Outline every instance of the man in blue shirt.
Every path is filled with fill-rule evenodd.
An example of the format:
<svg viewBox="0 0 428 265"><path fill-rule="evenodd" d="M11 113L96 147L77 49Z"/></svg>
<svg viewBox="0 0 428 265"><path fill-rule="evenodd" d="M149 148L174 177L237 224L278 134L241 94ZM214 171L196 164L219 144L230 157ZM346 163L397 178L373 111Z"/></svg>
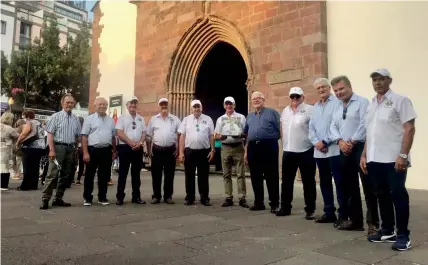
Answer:
<svg viewBox="0 0 428 265"><path fill-rule="evenodd" d="M247 137L244 157L249 166L251 176L251 180L255 198L254 204L249 210L254 211L265 210L264 199L264 186L263 181L265 178L269 196L271 209L271 213L276 213L279 205L279 169L278 160L279 150L278 141L280 138L280 115L276 110L264 107L265 100L264 95L260 92L254 92L251 97L252 103L256 111L249 113L247 118L244 133Z"/></svg>

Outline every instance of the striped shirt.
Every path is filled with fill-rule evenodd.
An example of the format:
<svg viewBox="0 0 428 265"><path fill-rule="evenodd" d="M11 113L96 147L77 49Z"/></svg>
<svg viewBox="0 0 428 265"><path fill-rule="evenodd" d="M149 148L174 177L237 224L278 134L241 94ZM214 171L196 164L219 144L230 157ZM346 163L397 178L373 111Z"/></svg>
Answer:
<svg viewBox="0 0 428 265"><path fill-rule="evenodd" d="M80 134L81 129L81 125L79 120L77 116L71 113L68 113L63 110L56 113L51 116L51 118L47 124L46 131L54 135L54 142L69 144L75 143L77 138Z"/></svg>

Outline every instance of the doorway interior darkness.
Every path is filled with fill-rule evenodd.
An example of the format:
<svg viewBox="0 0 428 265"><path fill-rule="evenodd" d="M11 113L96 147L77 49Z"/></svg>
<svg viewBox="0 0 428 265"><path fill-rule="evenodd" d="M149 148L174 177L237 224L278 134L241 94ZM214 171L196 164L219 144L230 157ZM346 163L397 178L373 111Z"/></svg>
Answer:
<svg viewBox="0 0 428 265"><path fill-rule="evenodd" d="M245 63L241 55L237 49L231 45L225 42L217 42L208 53L202 62L197 75L195 94L195 99L201 100L203 107L203 113L211 117L215 125L217 118L225 113L223 105L224 98L228 96L234 97L236 104L236 111L246 116L248 113L248 95L246 86L246 82L248 77Z"/></svg>

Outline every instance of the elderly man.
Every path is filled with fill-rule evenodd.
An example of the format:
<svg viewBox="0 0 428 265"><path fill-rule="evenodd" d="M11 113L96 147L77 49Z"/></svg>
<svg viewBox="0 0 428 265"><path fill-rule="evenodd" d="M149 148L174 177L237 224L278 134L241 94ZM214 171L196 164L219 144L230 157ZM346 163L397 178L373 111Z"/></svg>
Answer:
<svg viewBox="0 0 428 265"><path fill-rule="evenodd" d="M340 222L336 223L339 230L351 230L364 231L364 226L359 183L359 173L363 187L367 208L367 214L368 234L370 235L376 232L379 222L378 218L377 201L374 195L371 183L368 178L359 168L359 162L364 146L366 136L365 119L366 111L369 104L368 100L354 93L349 79L345 76L339 76L330 81L335 94L340 101L336 106L334 112L330 129L331 139L333 142L337 143L340 149L340 160L341 171L343 179L337 183L347 196L346 200L343 201L344 205L339 205L343 210Z"/></svg>
<svg viewBox="0 0 428 265"><path fill-rule="evenodd" d="M250 113L247 117L246 124L244 128L244 133L247 137L244 157L249 166L251 176L251 180L255 198L254 205L250 207L250 211L256 211L265 210L264 199L264 180L265 178L269 196L271 213L277 213L279 204L279 173L278 158L279 152L278 141L280 138L280 114L275 110L264 106L265 102L264 96L261 92L255 91L251 97L252 103L255 111Z"/></svg>
<svg viewBox="0 0 428 265"><path fill-rule="evenodd" d="M174 182L174 177L176 165L176 160L178 152L178 129L180 125L180 121L178 117L169 113L168 110L168 99L164 98L161 98L158 103L160 109L160 113L152 117L149 122L147 130L147 135L149 140L147 144L148 152L151 157L151 168L153 192L151 204L156 204L160 203L162 196L161 190L162 180L162 175L164 172L164 202L168 204L175 204L172 199Z"/></svg>
<svg viewBox="0 0 428 265"><path fill-rule="evenodd" d="M224 183L226 198L221 207L227 207L233 205L232 165L235 165L237 174L237 182L239 198L239 205L245 208L249 207L246 201L246 190L245 169L243 137L243 131L246 120L244 115L237 113L235 110L236 105L233 97L226 97L224 100L224 106L226 113L217 119L215 131L217 139L222 140L221 153Z"/></svg>
<svg viewBox="0 0 428 265"><path fill-rule="evenodd" d="M147 204L141 197L140 189L141 183L140 174L143 164L143 144L145 137L146 128L144 118L137 113L138 98L134 96L128 101L126 105L129 113L120 116L116 125L116 134L119 139L118 151L119 157L119 176L117 186L117 192L116 196L117 200L116 205L123 205L125 196L125 191L126 181L130 166L131 166L132 196L132 203L139 204Z"/></svg>
<svg viewBox="0 0 428 265"><path fill-rule="evenodd" d="M56 186L56 192L54 201L52 202L52 206L68 207L72 204L63 201L63 196L66 188L69 183L69 179L74 161L75 150L77 146L78 140L80 135L81 127L79 119L71 112L75 105L75 101L73 95L67 94L62 97L61 102L63 110L52 115L50 120L47 125L46 130L48 134L49 156L49 164L48 173L46 177L42 198L41 210L48 209L48 205L53 193L53 187ZM61 174L57 174L59 170Z"/></svg>
<svg viewBox="0 0 428 265"><path fill-rule="evenodd" d="M292 87L289 92L291 104L284 109L281 115L281 136L283 145L281 199L281 209L275 214L278 216L287 216L291 214L294 184L296 173L299 168L303 183L306 218L308 220L313 220L314 216L316 200L316 185L315 181L316 167L315 161L313 157L314 148L308 136L309 130L309 121L313 110L313 106L304 103L304 91L299 87Z"/></svg>
<svg viewBox="0 0 428 265"><path fill-rule="evenodd" d="M329 132L334 110L336 105L339 102L336 97L331 94L331 88L329 80L325 78L317 78L313 85L320 98L315 104L309 124L309 137L315 148L314 151L314 156L319 170L320 186L324 204L324 214L321 216L316 218L315 222L320 223L333 223L337 221L334 199L334 194L332 182L332 178L334 177L336 186L337 197L338 201L341 201L340 205L343 205L343 192L338 184L340 181L340 168L331 166L334 159L336 165L341 163L338 161L340 152L338 146L329 139ZM339 216L343 216L341 212L344 209L339 208Z"/></svg>
<svg viewBox="0 0 428 265"><path fill-rule="evenodd" d="M185 172L185 180L186 192L185 205L193 205L195 200L195 172L197 169L198 175L198 188L200 196L200 203L206 206L211 206L209 195L209 182L208 178L209 174L209 162L213 160L215 152L214 139L214 125L212 120L209 116L202 114L202 103L198 100L192 100L191 105L193 114L190 115L184 118L179 128L180 138L179 148L180 153L179 158L181 162L184 162Z"/></svg>
<svg viewBox="0 0 428 265"><path fill-rule="evenodd" d="M84 206L91 206L93 198L92 193L94 185L94 177L97 170L98 190L98 203L102 205L107 205L110 203L107 199L107 182L109 181L112 159L114 159L116 155L115 126L113 119L106 114L107 107L108 103L107 100L101 97L96 99L94 104L96 112L85 119L82 129L81 134L83 157L84 164L87 164L86 172L84 180L84 191L83 195L84 201Z"/></svg>
<svg viewBox="0 0 428 265"><path fill-rule="evenodd" d="M396 250L406 250L412 247L408 229L409 215L409 197L405 185L407 173L407 169L410 165L410 154L415 132L415 120L417 116L411 102L407 97L397 94L390 89L392 79L388 69L378 69L370 75L376 95L372 100L368 110L366 119L367 135L366 143L360 164L363 171L368 174L374 185L375 191L379 204L382 226L374 235L368 237L369 242L395 242L391 247ZM397 236L394 229L396 219ZM395 209L396 218L394 216Z"/></svg>

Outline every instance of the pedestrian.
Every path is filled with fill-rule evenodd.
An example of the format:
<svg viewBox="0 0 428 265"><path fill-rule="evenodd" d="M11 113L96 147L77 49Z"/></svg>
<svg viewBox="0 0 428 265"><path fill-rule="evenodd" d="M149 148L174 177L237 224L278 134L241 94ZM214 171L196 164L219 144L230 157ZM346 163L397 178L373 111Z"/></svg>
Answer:
<svg viewBox="0 0 428 265"><path fill-rule="evenodd" d="M1 187L2 192L9 189L10 171L12 159L13 151L12 151L14 147L13 142L17 139L19 135L15 129L11 127L13 123L14 116L11 112L6 112L1 116L0 131L1 135L0 142L0 150L1 154L0 159Z"/></svg>
<svg viewBox="0 0 428 265"><path fill-rule="evenodd" d="M255 111L248 114L244 129L244 133L247 137L246 142L244 158L247 162L250 170L251 180L255 198L254 205L250 207L251 211L265 210L264 199L264 180L266 180L267 189L268 189L271 213L275 214L278 210L279 202L279 150L278 141L280 138L280 115L276 110L265 107L265 96L260 92L256 91L251 95L252 104Z"/></svg>
<svg viewBox="0 0 428 265"><path fill-rule="evenodd" d="M345 76L339 76L332 79L331 84L335 94L340 101L335 108L330 129L331 139L340 147L340 163L343 181L339 181L340 189L342 189L346 195L345 205L339 205L344 209L341 223L337 224L337 230L347 230L364 231L364 224L359 183L359 179L361 179L367 207L367 214L366 219L368 226L368 235L374 234L379 226L379 222L377 200L374 194L372 185L367 176L362 171L359 166L360 158L364 148L364 144L366 136L365 119L366 112L369 102L366 98L360 96L354 93L349 79Z"/></svg>
<svg viewBox="0 0 428 265"><path fill-rule="evenodd" d="M186 190L185 205L193 205L195 200L195 172L197 169L198 179L198 189L200 196L200 201L202 205L211 206L212 204L209 197L209 164L214 158L215 153L214 138L214 125L212 120L209 116L202 114L202 104L200 100L191 100L192 114L184 118L179 128L180 138L179 160L184 163L185 171L185 182Z"/></svg>
<svg viewBox="0 0 428 265"><path fill-rule="evenodd" d="M97 172L98 194L98 203L102 205L108 205L110 204L107 198L107 191L108 187L107 183L110 177L112 160L116 157L115 125L113 119L106 114L108 102L105 98L100 97L96 99L94 104L96 112L87 117L84 122L81 133L81 138L84 164L87 164L86 172L84 182L84 191L83 195L84 201L83 206L91 206L93 198L92 194L94 186L94 177Z"/></svg>
<svg viewBox="0 0 428 265"><path fill-rule="evenodd" d="M160 203L162 196L161 185L162 187L162 176L164 173L163 198L165 203L170 204L174 204L172 197L174 189L174 179L176 164L176 160L178 156L178 130L181 122L178 117L168 112L168 99L162 98L157 102L161 112L152 117L149 122L147 130L147 134L148 138L147 145L148 154L151 159L151 169L153 193L152 198L152 204L156 204Z"/></svg>
<svg viewBox="0 0 428 265"><path fill-rule="evenodd" d="M70 94L65 94L61 99L62 111L53 114L47 125L46 130L48 133L49 155L49 167L45 182L44 189L42 195L42 203L40 207L43 210L48 209L48 205L53 193L53 187L56 186L56 192L54 201L52 202L52 206L69 207L71 204L63 200L64 193L69 182L68 178L69 178L71 172L74 159L75 151L80 134L81 128L79 119L71 112L75 105L75 98Z"/></svg>
<svg viewBox="0 0 428 265"><path fill-rule="evenodd" d="M141 197L140 188L141 184L140 173L143 166L143 143L145 139L146 128L144 118L137 113L138 98L134 96L128 101L126 105L129 113L120 116L116 126L116 134L119 139L118 151L119 157L119 176L117 186L117 192L116 196L117 200L116 205L123 205L125 196L125 190L127 175L131 166L132 196L131 202L137 204L147 204Z"/></svg>
<svg viewBox="0 0 428 265"><path fill-rule="evenodd" d="M314 220L318 223L335 223L337 220L335 203L334 202L334 193L332 181L333 177L336 186L337 200L340 202L338 211L339 219L343 219L343 210L340 206L344 204L344 193L338 184L342 181L341 176L340 167L334 166L340 164L339 148L329 137L329 132L334 110L339 101L335 96L331 94L331 88L329 80L325 78L317 78L313 85L319 96L319 101L316 102L309 123L309 137L314 147L314 155L319 171L320 188L324 203L323 215L319 216Z"/></svg>
<svg viewBox="0 0 428 265"><path fill-rule="evenodd" d="M217 119L215 130L217 140L221 141L221 158L222 162L224 186L226 198L221 207L227 207L233 205L232 167L234 164L236 168L239 206L246 208L249 208L246 199L246 190L245 167L244 155L243 132L246 121L245 116L235 111L236 105L234 97L226 97L224 100L224 106L226 113Z"/></svg>
<svg viewBox="0 0 428 265"><path fill-rule="evenodd" d="M396 250L406 250L411 248L410 232L408 228L409 218L409 196L405 185L408 169L411 165L410 160L410 153L415 133L415 121L417 115L411 102L407 97L397 94L389 88L392 82L391 75L387 69L379 69L370 74L376 95L372 100L367 112L366 122L367 132L366 144L361 159L361 168L369 177L374 184L375 193L378 200L382 224L376 234L367 237L370 242L394 242L392 248ZM397 233L393 230L396 223Z"/></svg>
<svg viewBox="0 0 428 265"><path fill-rule="evenodd" d="M289 92L291 104L284 109L281 115L281 137L283 145L282 168L281 201L281 209L275 214L278 216L287 216L291 214L295 178L298 168L300 171L303 185L306 217L305 215L305 220L312 220L315 218L314 214L316 206L316 184L315 180L316 170L316 163L313 157L314 148L308 136L309 132L309 122L314 106L304 103L305 96L301 87L292 87Z"/></svg>

